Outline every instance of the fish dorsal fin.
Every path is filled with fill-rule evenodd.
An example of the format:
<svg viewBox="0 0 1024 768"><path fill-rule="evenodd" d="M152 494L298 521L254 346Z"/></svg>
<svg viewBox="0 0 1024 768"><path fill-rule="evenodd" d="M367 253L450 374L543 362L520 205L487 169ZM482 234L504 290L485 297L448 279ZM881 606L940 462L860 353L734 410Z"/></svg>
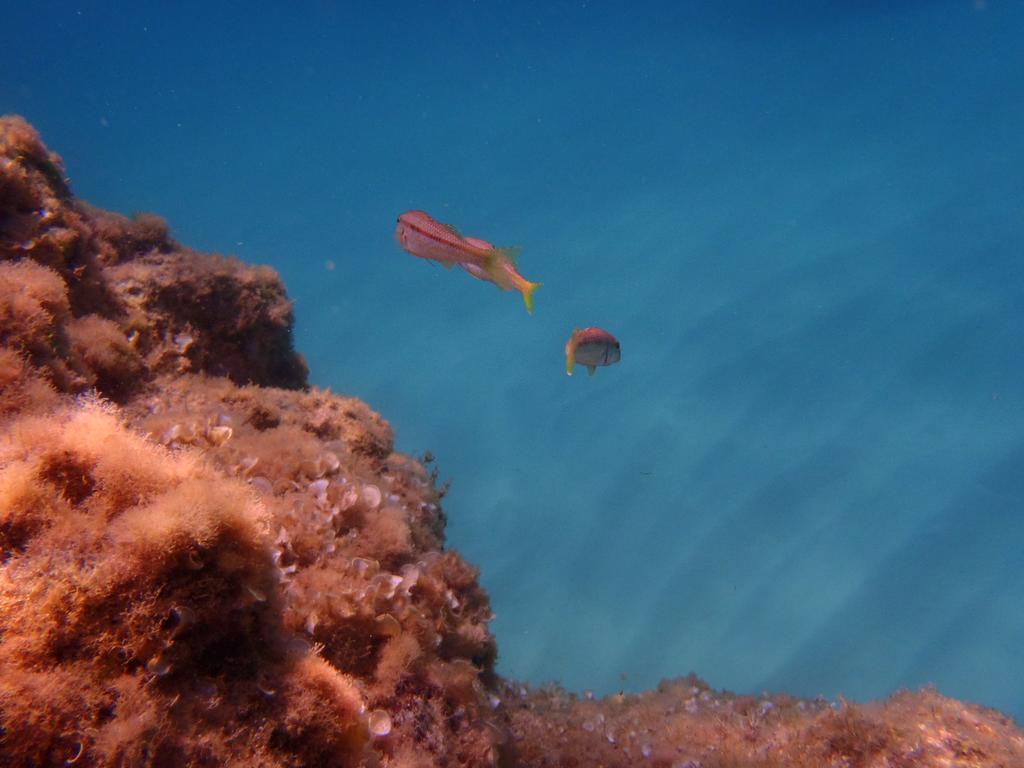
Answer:
<svg viewBox="0 0 1024 768"><path fill-rule="evenodd" d="M463 237L456 227L450 224L445 223L441 223L441 227L442 226L452 234L461 239Z"/></svg>

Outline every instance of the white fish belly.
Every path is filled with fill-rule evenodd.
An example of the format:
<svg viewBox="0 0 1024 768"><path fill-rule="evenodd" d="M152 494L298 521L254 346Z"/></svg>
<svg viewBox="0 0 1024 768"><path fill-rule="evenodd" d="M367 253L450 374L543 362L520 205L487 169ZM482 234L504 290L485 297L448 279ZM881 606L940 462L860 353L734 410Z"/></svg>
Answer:
<svg viewBox="0 0 1024 768"><path fill-rule="evenodd" d="M575 352L575 363L587 366L598 366L607 365L619 361L620 351L611 344L599 342L580 343Z"/></svg>

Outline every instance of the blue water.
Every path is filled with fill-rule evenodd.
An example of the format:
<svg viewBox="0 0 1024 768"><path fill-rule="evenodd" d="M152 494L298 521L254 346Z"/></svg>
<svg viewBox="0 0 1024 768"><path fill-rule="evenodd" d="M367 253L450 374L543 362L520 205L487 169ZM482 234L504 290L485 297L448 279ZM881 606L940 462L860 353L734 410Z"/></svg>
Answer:
<svg viewBox="0 0 1024 768"><path fill-rule="evenodd" d="M643 688L692 669L717 687L868 699L923 684L1024 717L1024 266L1024 3L1010 2L651 3L630 11L624 3L395 3L358 11L348 4L177 3L7 3L0 57L0 111L25 114L64 157L77 194L105 208L163 213L181 242L277 267L297 304L297 341L317 384L364 398L394 424L400 450L436 453L442 478L451 478L449 543L479 565L494 604L502 674L599 692ZM391 240L395 216L416 207L501 245L522 244L521 272L543 283L531 318L516 295L407 256ZM574 326L602 325L622 340L623 362L594 376L565 377L561 348Z"/></svg>

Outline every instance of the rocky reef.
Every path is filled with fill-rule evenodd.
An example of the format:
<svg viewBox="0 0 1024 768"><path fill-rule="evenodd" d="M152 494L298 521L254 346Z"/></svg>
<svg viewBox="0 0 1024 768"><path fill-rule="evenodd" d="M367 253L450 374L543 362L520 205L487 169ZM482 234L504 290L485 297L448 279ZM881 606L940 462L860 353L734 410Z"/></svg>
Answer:
<svg viewBox="0 0 1024 768"><path fill-rule="evenodd" d="M553 687L531 688L496 676L490 605L473 567L444 545L443 491L427 461L394 452L391 426L362 402L308 386L306 365L292 347L292 307L274 270L183 248L153 214L129 218L93 208L72 196L61 161L22 118L0 118L0 764L14 766L629 766L1024 766L1024 736L1006 716L925 690L866 706L797 700L785 696L743 697L714 691L694 677L664 683L657 691L595 700Z"/></svg>

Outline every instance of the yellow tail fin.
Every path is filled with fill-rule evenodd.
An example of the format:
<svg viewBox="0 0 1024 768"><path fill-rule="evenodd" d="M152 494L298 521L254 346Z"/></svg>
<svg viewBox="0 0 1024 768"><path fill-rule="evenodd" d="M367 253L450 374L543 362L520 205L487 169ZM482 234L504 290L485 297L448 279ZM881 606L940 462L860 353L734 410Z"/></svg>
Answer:
<svg viewBox="0 0 1024 768"><path fill-rule="evenodd" d="M566 374L572 376L575 363L575 349L572 345L567 345L566 352Z"/></svg>
<svg viewBox="0 0 1024 768"><path fill-rule="evenodd" d="M527 310L529 314L532 314L534 302L533 301L533 293L543 284L538 282L528 282L519 290L521 290L524 302Z"/></svg>

